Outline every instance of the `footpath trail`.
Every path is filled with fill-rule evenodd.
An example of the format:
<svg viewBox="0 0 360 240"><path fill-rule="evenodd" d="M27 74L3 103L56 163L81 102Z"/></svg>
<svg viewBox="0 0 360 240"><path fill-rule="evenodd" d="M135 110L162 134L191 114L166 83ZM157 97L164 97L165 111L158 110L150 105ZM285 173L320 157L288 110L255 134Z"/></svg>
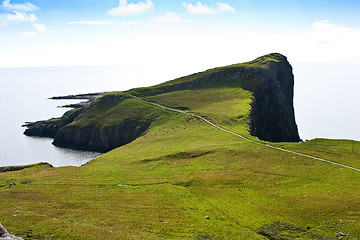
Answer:
<svg viewBox="0 0 360 240"><path fill-rule="evenodd" d="M219 126L200 116L193 113L190 113L168 107L155 103L147 101L133 95L130 94L128 95L132 97L145 103L153 105L171 111L197 118L216 128L220 130L236 136L239 137L244 140L255 144L281 151L289 153L296 155L305 157L331 164L346 168L360 172L360 169L343 164L328 160L313 156L281 148L277 147L267 144L255 141L245 137L237 133L230 131Z"/></svg>

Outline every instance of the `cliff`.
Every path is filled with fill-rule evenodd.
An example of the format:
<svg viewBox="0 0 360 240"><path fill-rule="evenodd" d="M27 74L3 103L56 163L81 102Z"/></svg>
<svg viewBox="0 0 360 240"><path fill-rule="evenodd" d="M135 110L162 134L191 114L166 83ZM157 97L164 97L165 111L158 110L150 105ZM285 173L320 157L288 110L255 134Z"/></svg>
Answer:
<svg viewBox="0 0 360 240"><path fill-rule="evenodd" d="M168 92L205 87L211 84L216 84L217 87L230 86L228 87L238 86L253 93L253 99L251 113L250 134L259 138L259 139L274 142L296 142L300 141L297 126L295 120L293 104L294 86L294 77L292 72L292 68L285 56L277 53L273 53L258 58L250 62L212 69L204 72L195 74L164 83L150 88L142 88L129 91L133 94L141 97L160 94Z"/></svg>
<svg viewBox="0 0 360 240"><path fill-rule="evenodd" d="M296 142L300 141L297 126L295 120L293 104L293 97L294 77L292 73L292 68L284 56L277 55L277 61L269 61L268 66L264 75L258 77L254 76L255 79L258 78L257 84L253 86L246 88L254 93L254 100L252 105L251 120L251 134L258 137L263 140L278 142Z"/></svg>
<svg viewBox="0 0 360 240"><path fill-rule="evenodd" d="M290 142L300 141L294 115L293 95L294 78L291 65L283 55L274 53L264 56L250 62L232 65L213 69L163 83L152 87L128 90L128 93L144 98L173 92L206 88L229 88L238 87L251 92L253 96L248 129L251 135L263 140L277 142L283 141ZM140 136L163 114L162 110L136 100L123 93L107 93L98 99L94 99L92 103L66 113L61 118L27 124L25 134L29 136L42 136L55 138L53 144L58 146L79 149L105 152L131 142ZM187 106L180 106L186 109L192 109Z"/></svg>
<svg viewBox="0 0 360 240"><path fill-rule="evenodd" d="M23 126L29 128L25 130L24 134L28 136L37 136L54 138L53 144L57 146L76 149L102 152L106 152L115 148L131 142L141 135L149 126L157 111L153 111L146 106L139 106L137 109L137 103L133 103L126 106L127 101L128 103L134 100L122 93L108 93L91 104L80 108L71 110L67 112L60 118L56 118L45 121L40 121L33 123L29 123ZM118 108L119 103L125 104Z"/></svg>
<svg viewBox="0 0 360 240"><path fill-rule="evenodd" d="M93 151L102 152L106 152L123 145L129 143L139 137L150 126L150 122L139 119L130 120L129 118L124 121L112 126L107 126L103 127L97 126L91 126L79 127L75 125L71 125L61 128L57 133L54 138L53 144L60 147L70 148Z"/></svg>

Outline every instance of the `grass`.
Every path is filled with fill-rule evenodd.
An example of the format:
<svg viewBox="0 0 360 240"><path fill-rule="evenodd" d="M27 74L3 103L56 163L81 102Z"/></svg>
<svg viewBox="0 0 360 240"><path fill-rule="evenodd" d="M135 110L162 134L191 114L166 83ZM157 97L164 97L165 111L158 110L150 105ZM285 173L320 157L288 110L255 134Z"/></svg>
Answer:
<svg viewBox="0 0 360 240"><path fill-rule="evenodd" d="M240 88L224 88L212 88L192 90L187 90L172 92L145 98L146 100L157 103L177 109L185 107L191 112L198 113L215 123L237 131L243 134L247 134L248 130L247 127L249 124L249 118L251 98L252 97L251 93Z"/></svg>
<svg viewBox="0 0 360 240"><path fill-rule="evenodd" d="M70 167L51 169L42 166L0 175L0 184L11 181L17 183L14 187L2 187L0 198L2 222L12 232L24 237L71 239L158 239L163 237L170 239L233 239L239 237L245 239L267 239L261 234L263 229L277 222L297 226L287 236L303 234L334 237L336 229L346 232L350 230L353 237L360 234L358 214L359 210L358 202L360 193L354 186L359 182L359 173L300 157L295 158L290 154L251 144L194 119L167 111L152 126L146 134L129 144L108 153L81 168ZM322 140L322 145L318 149L312 141L299 144L286 144L288 148L312 149L312 153L326 152L324 146L340 148L347 142L340 141ZM218 102L225 102L229 103L234 90L224 91ZM189 106L192 112L207 109L205 101ZM342 153L337 154L335 150L332 157L338 159ZM213 89L209 89L204 95L212 95ZM217 116L211 111L207 111L208 116ZM160 102L166 99L159 96L156 100ZM357 154L347 153L356 160ZM178 104L186 104L180 97ZM200 90L196 94L202 94Z"/></svg>
<svg viewBox="0 0 360 240"><path fill-rule="evenodd" d="M82 167L50 168L46 165L36 165L19 171L0 173L0 215L2 224L11 232L26 239L225 239L335 239L337 231L348 234L347 238L352 239L360 236L360 190L356 187L360 179L360 173L352 170L250 143L211 126L198 119L152 106L120 93L113 93L105 96L80 120L73 123L80 126L108 125L127 118L144 118L153 120L151 126L143 135L132 142L105 154ZM150 96L145 99L200 114L223 127L250 137L247 132L251 99L251 93L243 90L236 84L215 86L185 90ZM346 140L316 139L308 142L298 143L278 143L274 145L360 168L360 143Z"/></svg>
<svg viewBox="0 0 360 240"><path fill-rule="evenodd" d="M220 73L227 70L238 69L257 69L258 73L259 74L269 68L269 62L278 62L286 59L285 57L277 53L273 53L258 58L252 61L248 62L230 65L228 66L220 67L197 73L193 74L170 81L165 82L161 84L150 87L133 89L129 91L132 94L138 96L146 96L155 95L167 92L175 87L176 91L180 90L189 89L193 89L193 87L189 87L189 83L202 79L209 78L207 82L211 85L214 84L210 79L212 74ZM253 79L236 79L236 81L232 80L228 79L217 79L215 84L224 86L228 87L232 85L236 82L238 87L240 86L244 89L252 89L256 84Z"/></svg>

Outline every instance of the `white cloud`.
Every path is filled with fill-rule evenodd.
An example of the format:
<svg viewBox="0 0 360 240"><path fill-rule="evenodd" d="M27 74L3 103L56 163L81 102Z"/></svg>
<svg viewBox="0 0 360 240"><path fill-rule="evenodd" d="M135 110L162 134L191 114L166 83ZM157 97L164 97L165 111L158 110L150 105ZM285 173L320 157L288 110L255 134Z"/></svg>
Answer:
<svg viewBox="0 0 360 240"><path fill-rule="evenodd" d="M43 32L47 31L47 27L43 24L39 23L36 15L34 12L39 8L33 4L29 2L24 3L20 4L11 4L10 1L12 0L4 0L2 4L2 8L9 12L9 13L0 14L0 25L5 25L9 23L32 23L33 27L38 31ZM30 36L34 36L33 32L26 32L21 35Z"/></svg>
<svg viewBox="0 0 360 240"><path fill-rule="evenodd" d="M36 15L33 13L22 12L14 11L13 13L9 13L3 14L0 15L0 25L5 25L12 22L17 23L32 23L33 27L38 31L42 32L46 32L47 31L47 27L44 24L38 23L38 19ZM30 32L25 32L28 33Z"/></svg>
<svg viewBox="0 0 360 240"><path fill-rule="evenodd" d="M114 16L122 16L139 15L149 11L154 7L154 5L151 0L146 0L146 2L131 3L127 3L127 0L120 0L119 2L119 6L114 8L109 11L110 14Z"/></svg>
<svg viewBox="0 0 360 240"><path fill-rule="evenodd" d="M174 23L185 22L189 22L189 20L184 19L177 15L176 13L172 12L166 12L166 14L165 15L151 18L152 23L153 22L160 23Z"/></svg>
<svg viewBox="0 0 360 240"><path fill-rule="evenodd" d="M43 32L46 32L47 31L47 27L43 24L38 23L34 23L33 26L36 30Z"/></svg>
<svg viewBox="0 0 360 240"><path fill-rule="evenodd" d="M347 27L330 23L330 22L326 20L324 21L318 21L313 23L312 28L312 34L311 39L314 50L316 50L321 55L327 56L331 59L335 56L343 56L343 58L350 58L355 56L360 57L360 49L358 45L360 41L360 29L352 28Z"/></svg>
<svg viewBox="0 0 360 240"><path fill-rule="evenodd" d="M199 1L195 5L184 3L182 4L187 10L190 14L195 15L209 15L219 13L231 12L236 13L236 12L235 8L226 3L221 2L217 2L217 8L209 7L208 5L204 4L203 4Z"/></svg>
<svg viewBox="0 0 360 240"><path fill-rule="evenodd" d="M33 12L37 10L38 8L33 4L29 2L28 2L21 4L12 4L11 5L10 0L4 0L2 5L4 9L14 11L29 12Z"/></svg>
<svg viewBox="0 0 360 240"><path fill-rule="evenodd" d="M21 12L15 11L12 13L3 14L1 15L1 19L0 21L4 24L8 23L9 22L18 22L16 23L23 22L31 22L33 23L37 21L38 20L35 14L31 13Z"/></svg>
<svg viewBox="0 0 360 240"><path fill-rule="evenodd" d="M249 43L252 46L263 46L263 52L280 52L286 55L295 62L359 62L360 58L360 48L357 46L360 41L360 28L351 28L334 24L328 21L316 21L309 27L309 31L300 33L267 35L259 33L257 37L253 37Z"/></svg>
<svg viewBox="0 0 360 240"><path fill-rule="evenodd" d="M353 29L338 25L332 24L327 20L320 20L322 21L317 21L312 24L312 28L314 35L315 40L319 42L319 43L323 43L328 42L328 43L336 41L341 41L346 39L352 41L350 40L356 39L358 40L360 36L360 30L358 29Z"/></svg>
<svg viewBox="0 0 360 240"><path fill-rule="evenodd" d="M216 14L216 10L206 5L204 5L200 2L196 2L198 3L195 5L183 3L183 6L186 7L187 10L190 14L195 15L203 15Z"/></svg>
<svg viewBox="0 0 360 240"><path fill-rule="evenodd" d="M235 8L226 3L219 2L217 3L218 7L217 12L221 13L228 12L236 13L236 12Z"/></svg>

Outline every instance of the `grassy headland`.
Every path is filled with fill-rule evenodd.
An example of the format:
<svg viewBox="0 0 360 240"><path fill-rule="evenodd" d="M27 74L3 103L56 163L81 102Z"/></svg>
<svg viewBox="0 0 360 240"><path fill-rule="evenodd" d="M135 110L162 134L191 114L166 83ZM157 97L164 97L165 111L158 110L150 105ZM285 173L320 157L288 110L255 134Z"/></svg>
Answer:
<svg viewBox="0 0 360 240"><path fill-rule="evenodd" d="M93 126L106 127L126 118L152 120L148 129L134 141L107 153L80 168L74 167L51 168L45 165L37 165L20 171L0 173L0 214L2 223L9 231L26 239L224 239L338 239L339 233L348 234L347 238L352 239L360 236L360 189L356 187L360 179L360 172L348 169L254 144L211 126L196 118L159 108L130 97L123 93L111 93L103 98L79 119L71 123L80 127ZM243 89L241 84L230 81L225 84L215 83L202 87L145 95L144 99L167 106L201 114L216 124L254 140L261 141L249 134L249 128L252 93ZM316 139L308 142L294 143L268 143L287 149L301 152L359 168L360 164L360 143L344 140ZM131 93L141 92L134 89Z"/></svg>

